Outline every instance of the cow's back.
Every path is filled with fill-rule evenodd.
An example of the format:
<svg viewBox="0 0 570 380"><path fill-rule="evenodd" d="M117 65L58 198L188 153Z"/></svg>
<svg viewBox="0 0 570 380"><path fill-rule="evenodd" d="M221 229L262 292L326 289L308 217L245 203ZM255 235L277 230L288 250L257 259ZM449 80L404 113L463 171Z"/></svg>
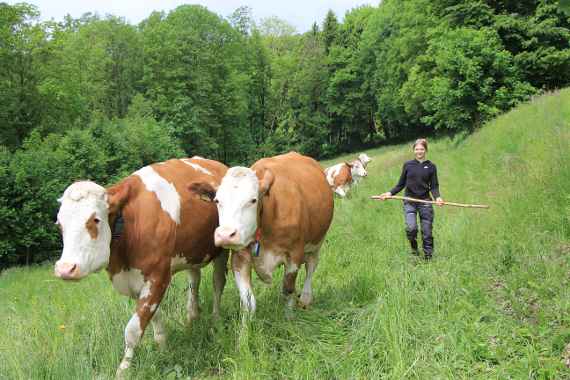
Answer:
<svg viewBox="0 0 570 380"><path fill-rule="evenodd" d="M218 223L218 213L215 204L205 201L188 191L188 185L193 182L206 181L217 187L220 183L228 168L224 165L216 161L200 158L173 159L160 164L154 165L155 170L166 179L172 182L181 198L180 224L177 228L175 254L185 256L191 264L200 264L208 261L221 250L214 246L213 235Z"/></svg>
<svg viewBox="0 0 570 380"><path fill-rule="evenodd" d="M270 169L276 178L268 194L263 201L263 207L262 224L270 223L277 230L287 231L297 226L301 229L302 237L305 243L320 243L324 237L331 223L333 214L333 195L321 166L313 159L294 152L259 160L251 168L259 173L266 169Z"/></svg>
<svg viewBox="0 0 570 380"><path fill-rule="evenodd" d="M226 166L216 161L199 158L186 159L174 159L150 165L136 172L117 185L129 187L129 199L122 212L125 223L124 234L114 248L123 251L118 255L112 255L127 262L112 263L111 272L118 270L117 265L124 267L133 265L136 261L136 266L149 268L162 262L162 255L185 257L188 264L198 264L207 263L221 251L214 246L213 234L218 222L217 208L210 202L206 202L188 191L188 184L197 181L205 181L218 186L227 170ZM152 186L152 182L158 179L159 185Z"/></svg>

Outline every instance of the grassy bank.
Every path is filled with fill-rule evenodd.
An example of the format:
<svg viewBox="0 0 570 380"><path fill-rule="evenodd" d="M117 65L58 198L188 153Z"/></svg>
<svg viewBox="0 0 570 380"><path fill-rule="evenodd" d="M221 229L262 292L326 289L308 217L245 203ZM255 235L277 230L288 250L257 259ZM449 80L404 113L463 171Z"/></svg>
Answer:
<svg viewBox="0 0 570 380"><path fill-rule="evenodd" d="M334 223L322 251L321 262L314 279L315 303L309 310L297 310L292 321L285 318L280 297L280 275L269 288L255 281L259 310L251 324L240 323L238 295L231 275L223 299L222 320L212 321L210 268L202 279L203 317L189 328L185 325L186 275L178 274L162 306L169 338L168 349L159 351L148 330L137 351L130 375L135 379L178 378L296 378L359 379L378 378L399 379L458 378L473 379L570 378L562 359L570 339L570 197L570 166L568 157L570 136L570 90L538 98L503 116L466 139L441 139L430 144L429 158L438 165L442 196L449 201L491 204L490 211L447 207L436 209L434 262L427 264L408 256L400 201L377 202L369 200L369 195L385 192L396 183L403 161L411 157L409 146L388 147L366 152L375 160L369 165L369 176L347 199L336 200ZM134 303L116 294L104 272L94 275L79 283L64 283L53 278L51 266L7 270L0 275L0 379L103 379L113 377L123 352L123 330L134 309Z"/></svg>

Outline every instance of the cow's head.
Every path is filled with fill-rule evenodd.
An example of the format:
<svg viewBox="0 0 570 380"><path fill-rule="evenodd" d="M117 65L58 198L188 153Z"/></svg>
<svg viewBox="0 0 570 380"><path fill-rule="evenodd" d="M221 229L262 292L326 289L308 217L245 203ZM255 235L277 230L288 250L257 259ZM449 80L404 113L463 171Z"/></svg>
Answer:
<svg viewBox="0 0 570 380"><path fill-rule="evenodd" d="M357 157L366 169L367 164L372 161L372 157L371 159L366 153L362 153Z"/></svg>
<svg viewBox="0 0 570 380"><path fill-rule="evenodd" d="M268 168L261 172L256 172L246 167L234 167L228 170L217 190L211 184L203 183L194 183L190 185L190 190L202 197L209 197L216 203L219 216L219 226L215 231L214 239L215 245L230 249L243 249L255 240L255 236L259 221L262 197L268 194L274 180L274 175Z"/></svg>
<svg viewBox="0 0 570 380"><path fill-rule="evenodd" d="M350 166L351 170L351 174L353 178L358 177L365 177L367 176L367 172L364 166L360 160L356 160L349 163L345 163Z"/></svg>
<svg viewBox="0 0 570 380"><path fill-rule="evenodd" d="M121 198L125 197L126 189L119 189L110 193L98 184L88 181L81 181L70 185L64 192L63 196L59 199L60 207L57 217L57 222L61 231L63 242L63 250L61 258L55 263L55 276L67 280L78 280L107 266L109 261L110 254L111 228L109 222L109 214L118 208Z"/></svg>

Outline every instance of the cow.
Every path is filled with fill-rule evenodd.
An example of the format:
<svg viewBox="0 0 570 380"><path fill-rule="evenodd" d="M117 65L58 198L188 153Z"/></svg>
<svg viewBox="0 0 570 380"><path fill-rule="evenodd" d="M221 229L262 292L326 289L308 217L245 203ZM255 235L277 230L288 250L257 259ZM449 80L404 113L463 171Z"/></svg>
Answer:
<svg viewBox="0 0 570 380"><path fill-rule="evenodd" d="M367 172L360 160L355 160L351 162L340 163L325 169L325 173L327 181L332 190L341 197L345 197L352 184L361 178L367 176Z"/></svg>
<svg viewBox="0 0 570 380"><path fill-rule="evenodd" d="M202 196L207 196L217 204L219 216L219 226L216 230L214 238L216 245L232 250L232 268L240 295L242 308L251 313L255 311L256 305L251 282L251 265L264 283L272 283L272 274L278 265L284 264L283 292L288 311L295 306L295 283L299 268L305 263L306 277L300 299L301 306L309 306L312 301L312 279L319 260L319 252L332 221L334 204L333 195L320 165L313 159L294 152L259 160L250 167L231 167L217 189L206 183L192 183L190 190Z"/></svg>
<svg viewBox="0 0 570 380"><path fill-rule="evenodd" d="M228 167L216 161L195 157L190 159L174 159L144 167L107 189L91 181L75 182L66 189L59 200L60 204L57 220L63 238L63 249L61 257L55 264L55 276L65 280L79 280L105 267L113 286L120 293L137 300L136 310L125 329L125 353L117 371L118 378L130 365L134 351L148 324L152 321L155 341L161 346L165 345L166 337L159 313L159 306L174 273L186 269L189 275L188 321L198 318L199 312L198 293L202 267L213 261L214 265L213 277L214 287L213 314L218 316L222 291L225 285L228 252L214 245L213 235L218 223L217 210L215 206L194 196L187 191L188 182L201 180L218 186Z"/></svg>

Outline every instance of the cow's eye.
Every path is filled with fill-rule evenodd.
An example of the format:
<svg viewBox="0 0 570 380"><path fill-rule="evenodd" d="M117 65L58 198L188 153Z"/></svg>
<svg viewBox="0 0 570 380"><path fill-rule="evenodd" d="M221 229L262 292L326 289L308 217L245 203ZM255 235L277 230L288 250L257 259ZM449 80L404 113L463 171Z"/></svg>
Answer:
<svg viewBox="0 0 570 380"><path fill-rule="evenodd" d="M250 201L251 204L255 204L257 202L257 198L256 200L255 198Z"/></svg>
<svg viewBox="0 0 570 380"><path fill-rule="evenodd" d="M96 224L99 224L100 223L100 219L99 218L95 218L93 219Z"/></svg>

